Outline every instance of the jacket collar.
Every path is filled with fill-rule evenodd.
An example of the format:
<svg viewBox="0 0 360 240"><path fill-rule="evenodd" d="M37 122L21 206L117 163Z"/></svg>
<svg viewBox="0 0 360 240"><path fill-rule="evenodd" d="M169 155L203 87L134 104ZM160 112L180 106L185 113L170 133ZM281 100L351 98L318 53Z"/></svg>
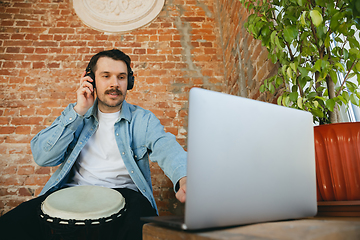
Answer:
<svg viewBox="0 0 360 240"><path fill-rule="evenodd" d="M130 104L129 104L124 100L122 104L119 120L124 119L130 122L132 118L132 115L130 109ZM98 109L98 99L96 98L94 103L92 107L88 110L84 117L86 118L90 118L92 116L98 121L97 113Z"/></svg>

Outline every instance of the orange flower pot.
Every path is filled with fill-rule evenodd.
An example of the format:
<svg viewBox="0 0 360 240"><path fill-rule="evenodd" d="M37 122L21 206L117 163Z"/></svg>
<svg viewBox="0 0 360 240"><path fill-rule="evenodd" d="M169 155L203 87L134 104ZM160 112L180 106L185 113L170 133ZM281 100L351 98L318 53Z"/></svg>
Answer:
<svg viewBox="0 0 360 240"><path fill-rule="evenodd" d="M318 201L347 201L360 200L360 122L355 122L353 123L342 123L323 125L314 127L315 146L316 158L317 190Z"/></svg>

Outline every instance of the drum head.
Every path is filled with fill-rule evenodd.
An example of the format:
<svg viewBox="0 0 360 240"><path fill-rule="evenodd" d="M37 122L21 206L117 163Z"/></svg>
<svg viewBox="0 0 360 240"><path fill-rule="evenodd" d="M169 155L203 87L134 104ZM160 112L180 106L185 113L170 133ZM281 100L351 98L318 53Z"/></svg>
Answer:
<svg viewBox="0 0 360 240"><path fill-rule="evenodd" d="M125 207L125 199L120 193L115 190L108 188L96 186L77 186L63 189L55 192L49 195L42 204L41 209L43 213L55 218L81 220L105 218L117 213Z"/></svg>

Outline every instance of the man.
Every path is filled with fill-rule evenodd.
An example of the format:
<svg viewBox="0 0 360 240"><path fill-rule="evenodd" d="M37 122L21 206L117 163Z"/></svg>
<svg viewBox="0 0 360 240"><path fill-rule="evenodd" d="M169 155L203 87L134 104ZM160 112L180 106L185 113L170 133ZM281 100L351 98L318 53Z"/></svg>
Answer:
<svg viewBox="0 0 360 240"><path fill-rule="evenodd" d="M54 122L51 126L38 133L31 141L31 147L35 162L41 166L56 166L61 164L57 170L46 184L39 197L22 204L17 208L0 218L0 227L7 231L10 227L12 221L26 220L35 221L33 208L37 208L47 195L61 188L82 185L96 185L116 189L123 195L128 205L125 222L127 226L122 228L119 239L141 239L141 233L143 222L139 221L141 216L155 215L157 211L155 200L152 191L149 163L148 159L156 161L173 183L177 198L184 203L186 198L186 153L172 134L164 132L163 127L158 119L151 112L130 104L125 101L127 90L132 89L134 82L133 73L130 66L131 59L118 49L101 52L93 56L89 63L87 70L82 74L75 104L70 104ZM36 233L31 233L32 239L40 239ZM30 229L38 228L37 223L31 223ZM13 235L11 239L17 239Z"/></svg>

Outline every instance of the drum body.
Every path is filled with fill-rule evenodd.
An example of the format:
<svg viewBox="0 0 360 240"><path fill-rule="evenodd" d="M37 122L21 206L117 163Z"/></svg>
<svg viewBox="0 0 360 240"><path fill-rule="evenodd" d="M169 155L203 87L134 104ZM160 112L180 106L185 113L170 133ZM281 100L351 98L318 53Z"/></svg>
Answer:
<svg viewBox="0 0 360 240"><path fill-rule="evenodd" d="M45 239L57 239L61 240L80 239L92 240L99 239L103 240L110 239L116 239L117 234L121 228L122 222L126 210L124 197L117 191L112 189L96 186L78 186L63 189L50 194L43 202L39 211L39 215L43 230Z"/></svg>

